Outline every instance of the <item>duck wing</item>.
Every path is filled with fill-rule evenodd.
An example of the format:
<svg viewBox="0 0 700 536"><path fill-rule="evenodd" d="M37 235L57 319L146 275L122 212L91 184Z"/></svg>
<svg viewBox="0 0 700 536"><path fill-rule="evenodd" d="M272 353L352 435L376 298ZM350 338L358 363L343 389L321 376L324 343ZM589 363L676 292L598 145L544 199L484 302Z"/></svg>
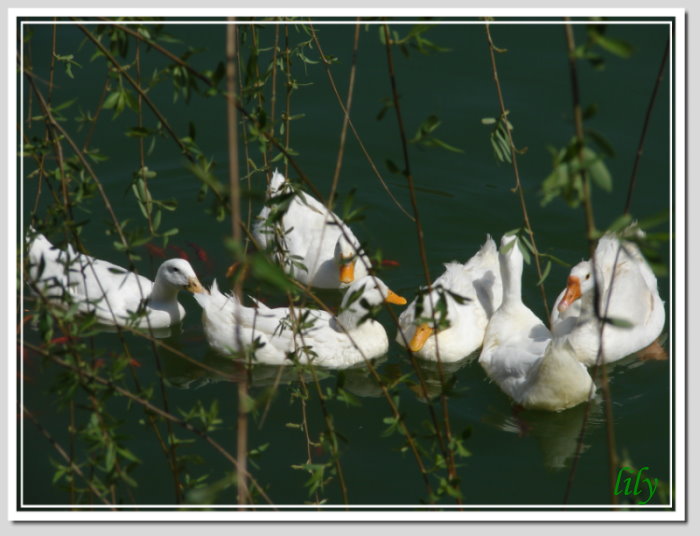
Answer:
<svg viewBox="0 0 700 536"><path fill-rule="evenodd" d="M30 266L30 276L41 290L49 297L65 299L67 293L83 312L94 311L101 322L114 323L115 316L121 320L137 310L145 298L149 296L153 283L149 279L138 275L110 262L76 252L70 245L64 250L55 247L42 235L38 235L32 243L29 250Z"/></svg>

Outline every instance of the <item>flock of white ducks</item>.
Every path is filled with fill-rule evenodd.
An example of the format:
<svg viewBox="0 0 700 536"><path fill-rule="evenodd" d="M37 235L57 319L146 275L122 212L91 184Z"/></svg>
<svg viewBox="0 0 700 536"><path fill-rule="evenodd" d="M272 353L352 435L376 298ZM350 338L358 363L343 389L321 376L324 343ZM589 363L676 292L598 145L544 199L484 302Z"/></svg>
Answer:
<svg viewBox="0 0 700 536"><path fill-rule="evenodd" d="M371 263L350 228L334 213L311 196L296 190L275 170L268 188L266 202L253 227L253 236L294 279L307 286L345 289L338 313L298 307L270 308L257 301L249 308L231 294L222 294L215 281L208 292L203 288L190 264L184 259L170 259L160 266L153 281L103 260L78 253L71 247L58 250L42 235L29 229L29 282L33 292L61 305L77 304L79 312L94 313L101 324L157 329L181 323L186 312L177 299L179 290L191 291L201 307L204 331L211 347L222 354L249 353L256 362L279 365L296 361L331 368L345 368L386 354L389 341L384 327L374 318L376 309L386 302L404 306L407 302L371 273ZM478 359L487 376L522 407L559 411L588 400L595 388L587 367L620 359L653 344L664 328L665 312L652 271L636 245L607 234L600 239L593 260L582 261L571 270L566 287L558 296L550 319L551 331L522 301L521 284L523 258L516 235L504 235L499 249L490 237L467 263L451 262L429 290L423 288L400 316L396 340L420 358L448 363L461 360L481 349Z"/></svg>

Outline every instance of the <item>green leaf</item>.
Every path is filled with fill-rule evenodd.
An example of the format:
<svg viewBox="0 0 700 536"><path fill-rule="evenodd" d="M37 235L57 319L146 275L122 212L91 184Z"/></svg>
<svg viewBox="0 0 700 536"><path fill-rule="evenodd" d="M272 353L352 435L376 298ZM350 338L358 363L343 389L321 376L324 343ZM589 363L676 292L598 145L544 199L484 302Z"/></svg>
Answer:
<svg viewBox="0 0 700 536"><path fill-rule="evenodd" d="M669 217L669 212L667 208L661 212L644 219L639 220L638 224L641 229L648 229L653 228L662 224L667 224Z"/></svg>
<svg viewBox="0 0 700 536"><path fill-rule="evenodd" d="M462 152L462 150L443 141L433 136L433 132L437 130L441 123L440 119L435 115L431 115L422 123L413 138L409 139L409 143L418 143L426 147L439 147L454 152Z"/></svg>
<svg viewBox="0 0 700 536"><path fill-rule="evenodd" d="M540 253L540 256L545 258L550 259L554 262L566 268L570 268L571 264L555 256L548 253Z"/></svg>
<svg viewBox="0 0 700 536"><path fill-rule="evenodd" d="M138 483L129 475L125 472L123 471L119 473L119 477L130 486L135 488L138 487Z"/></svg>
<svg viewBox="0 0 700 536"><path fill-rule="evenodd" d="M133 127L126 131L126 136L136 138L144 138L151 134L150 133L149 129L142 127Z"/></svg>
<svg viewBox="0 0 700 536"><path fill-rule="evenodd" d="M211 171L211 163L202 161L199 161L195 163L188 164L187 167L195 176L218 195L223 195L226 189L224 185Z"/></svg>
<svg viewBox="0 0 700 536"><path fill-rule="evenodd" d="M54 112L58 112L68 108L74 103L76 102L77 98L67 101L62 103L54 107L52 107L52 111Z"/></svg>
<svg viewBox="0 0 700 536"><path fill-rule="evenodd" d="M452 152L459 153L463 153L464 151L457 147L448 144L440 139L433 137L430 142L425 144L431 146L436 146Z"/></svg>
<svg viewBox="0 0 700 536"><path fill-rule="evenodd" d="M531 257L527 247L524 242L523 238L519 236L517 240L518 246L522 254L524 262L529 265L531 261Z"/></svg>
<svg viewBox="0 0 700 536"><path fill-rule="evenodd" d="M385 162L387 168L390 172L395 174L400 173L400 169L399 168L392 160L388 159Z"/></svg>
<svg viewBox="0 0 700 536"><path fill-rule="evenodd" d="M518 240L514 240L505 245L500 247L499 252L504 255L508 253L514 246L517 241Z"/></svg>
<svg viewBox="0 0 700 536"><path fill-rule="evenodd" d="M497 140L495 136L491 136L490 139L494 155L497 161L502 162L507 162L507 153L504 153L501 147L501 143Z"/></svg>
<svg viewBox="0 0 700 536"><path fill-rule="evenodd" d="M251 256L251 262L252 274L257 278L266 282L284 292L297 290L295 286L279 266L268 261L266 257L260 254L255 254Z"/></svg>
<svg viewBox="0 0 700 536"><path fill-rule="evenodd" d="M552 261L548 259L544 269L541 277L536 284L536 286L539 286L543 284L549 274L551 270L552 265Z"/></svg>
<svg viewBox="0 0 700 536"><path fill-rule="evenodd" d="M110 93L104 101L103 106L103 108L108 109L115 108L116 104L120 97L120 93L119 91L115 91L111 93Z"/></svg>
<svg viewBox="0 0 700 536"><path fill-rule="evenodd" d="M632 216L629 214L624 214L619 217L608 227L607 232L615 233L626 227L632 220Z"/></svg>
<svg viewBox="0 0 700 536"><path fill-rule="evenodd" d="M603 135L596 131L592 129L585 129L585 135L589 137L598 147L602 152L608 156L613 157L617 154L612 146L612 145Z"/></svg>
<svg viewBox="0 0 700 536"><path fill-rule="evenodd" d="M584 148L584 165L587 169L591 180L602 189L608 192L612 190L612 178L606 166L601 158L588 148Z"/></svg>
<svg viewBox="0 0 700 536"><path fill-rule="evenodd" d="M349 392L344 389L340 388L337 391L336 398L340 401L344 402L348 406L361 407L362 405L359 399L355 396Z"/></svg>
<svg viewBox="0 0 700 536"><path fill-rule="evenodd" d="M599 33L596 33L594 39L595 43L607 51L622 58L629 58L633 52L633 47L627 42L605 36Z"/></svg>
<svg viewBox="0 0 700 536"><path fill-rule="evenodd" d="M111 472L115 466L116 458L116 449L114 443L110 442L107 447L107 450L105 456L105 466L107 472Z"/></svg>
<svg viewBox="0 0 700 536"><path fill-rule="evenodd" d="M61 478L69 472L67 467L62 465L57 465L57 468L53 476L52 483L52 484L56 484Z"/></svg>
<svg viewBox="0 0 700 536"><path fill-rule="evenodd" d="M248 413L254 410L256 406L256 402L254 398L246 394L241 401L241 405L243 412Z"/></svg>
<svg viewBox="0 0 700 536"><path fill-rule="evenodd" d="M136 463L141 463L141 460L128 449L126 448L121 448L117 447L117 452L124 458Z"/></svg>
<svg viewBox="0 0 700 536"><path fill-rule="evenodd" d="M587 120L593 117L597 114L598 110L598 106L595 102L587 107L586 108L583 112L581 117L585 120Z"/></svg>
<svg viewBox="0 0 700 536"><path fill-rule="evenodd" d="M529 235L525 229L523 229L523 230L520 234L519 238L520 240L528 249L534 256L535 253L535 248L531 241L529 237Z"/></svg>

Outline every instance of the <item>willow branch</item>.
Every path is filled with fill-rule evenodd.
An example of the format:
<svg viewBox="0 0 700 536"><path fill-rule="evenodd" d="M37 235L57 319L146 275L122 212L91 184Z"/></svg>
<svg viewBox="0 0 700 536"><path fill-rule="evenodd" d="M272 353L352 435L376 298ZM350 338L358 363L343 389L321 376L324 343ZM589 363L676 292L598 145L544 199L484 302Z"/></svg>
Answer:
<svg viewBox="0 0 700 536"><path fill-rule="evenodd" d="M489 48L492 71L492 75L496 86L500 110L501 119L505 126L509 144L511 162L514 174L515 182L515 190L517 191L524 223L527 232L533 249L535 265L538 276L540 282L539 287L545 310L546 317L549 319L550 315L550 310L544 285L543 274L540 262L540 255L536 243L534 234L527 209L524 192L521 181L517 160L517 150L513 138L511 126L507 118L508 112L505 103L498 74L495 54L496 48L493 42L490 31L490 25L486 23L485 28Z"/></svg>
<svg viewBox="0 0 700 536"><path fill-rule="evenodd" d="M394 195L391 190L382 177L371 156L366 148L349 115L350 106L352 94L351 90L348 95L348 102L344 104L341 96L338 90L328 62L327 62L313 25L310 25L312 36L324 65L331 88L343 113L344 118L342 138L344 139L347 126L349 126L362 152L378 180L397 208L412 221L415 221L414 217L407 211ZM359 31L360 27L358 23L355 28L355 38L353 50L351 75L349 84L350 88L353 86L356 68L356 61L359 37ZM339 161L336 168L336 174L339 174Z"/></svg>
<svg viewBox="0 0 700 536"><path fill-rule="evenodd" d="M71 472L76 474L84 480L90 491L93 495L106 505L110 505L110 504L94 485L91 481L82 471L79 466L72 461L72 456L69 456L58 442L53 437L47 429L43 427L30 410L28 410L22 403L22 410L24 415L29 418L32 423L36 426L40 433L44 436L63 459L67 462Z"/></svg>
<svg viewBox="0 0 700 536"><path fill-rule="evenodd" d="M240 182L238 164L237 112L233 99L229 98L227 102L227 119L229 166L229 178L231 197L232 233L233 240L237 244L241 244L240 209ZM239 505L250 502L246 478L247 456L247 436L248 422L245 404L248 397L247 378L245 374L237 386L238 401L237 412L237 454L239 467L236 474L237 480L237 498ZM229 18L229 23L226 27L226 79L228 95L232 97L236 94L235 67L237 54L236 41L236 27L234 18ZM235 290L236 295L240 300L242 280L238 278ZM237 326L237 337L240 330Z"/></svg>
<svg viewBox="0 0 700 536"><path fill-rule="evenodd" d="M637 148L630 178L626 200L624 208L624 214L628 214L631 207L632 197L636 184L638 166L642 156L644 143L650 121L651 113L653 109L669 55L670 41L667 40L663 54L662 59L649 102L645 115L642 130Z"/></svg>
<svg viewBox="0 0 700 536"><path fill-rule="evenodd" d="M594 284L594 304L596 317L600 323L601 319L599 308L599 286L596 281L595 234L596 230L591 199L590 182L583 164L584 133L582 108L580 101L580 91L576 66L575 41L571 24L565 24L565 32L573 103L575 130L579 151L580 171L583 188L582 203L584 210L587 234ZM604 364L602 331L605 326L602 322L600 333L600 345L594 372L594 376L600 373L605 408L609 479L610 504L617 504L618 500L614 492L614 486L618 463L615 441L615 436L610 389L608 379L607 369ZM577 445L577 454L572 465L571 474L575 472L581 445ZM565 495L565 502L571 490L568 483ZM591 405L591 396L586 404ZM585 419L581 428L586 426ZM582 433L578 439L582 441Z"/></svg>
<svg viewBox="0 0 700 536"><path fill-rule="evenodd" d="M108 387L123 396L165 419L169 420L203 439L208 443L238 470L240 470L238 462L225 448L210 436L207 432L196 427L186 421L166 412L145 399L136 395L116 384L112 381L93 374L85 369L81 369L38 346L24 342L26 347L46 357L61 367L71 370L92 381ZM250 474L246 474L255 488L260 494L269 504L273 504L269 497L261 487Z"/></svg>
<svg viewBox="0 0 700 536"><path fill-rule="evenodd" d="M407 140L401 110L393 61L391 35L387 24L383 26L388 69L394 107L396 114L404 162L404 173L407 180L416 229L421 262L428 289L428 295L431 302L431 310L434 310L431 291L432 281L429 270L423 230L416 198L413 175L411 171ZM457 478L456 466L452 449L448 448L452 441L451 430L446 397L442 388L440 398L443 411L443 418L446 440L439 431L439 427L436 427L436 433L448 464L448 471L451 481L455 482ZM437 367L441 386L445 385L443 368L438 349L437 354ZM434 328L437 328L437 320L433 317Z"/></svg>

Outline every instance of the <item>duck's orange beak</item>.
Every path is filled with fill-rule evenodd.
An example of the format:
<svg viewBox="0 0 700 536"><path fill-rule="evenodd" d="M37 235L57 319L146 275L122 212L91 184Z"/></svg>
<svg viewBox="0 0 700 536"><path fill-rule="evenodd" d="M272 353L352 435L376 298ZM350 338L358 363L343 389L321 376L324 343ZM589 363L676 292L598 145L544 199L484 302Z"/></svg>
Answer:
<svg viewBox="0 0 700 536"><path fill-rule="evenodd" d="M409 344L409 348L412 352L416 352L421 350L428 338L432 335L434 330L431 326L426 323L424 323L418 326Z"/></svg>
<svg viewBox="0 0 700 536"><path fill-rule="evenodd" d="M577 276L569 276L567 280L567 285L565 293L558 305L559 312L563 312L575 301L581 297L580 281Z"/></svg>
<svg viewBox="0 0 700 536"><path fill-rule="evenodd" d="M188 285L184 289L193 293L208 293L205 289L201 284L197 278L193 277L188 280Z"/></svg>
<svg viewBox="0 0 700 536"><path fill-rule="evenodd" d="M340 268L339 278L341 282L346 284L354 282L354 273L355 259L350 261L342 264Z"/></svg>
<svg viewBox="0 0 700 536"><path fill-rule="evenodd" d="M399 305L405 305L407 302L407 300L390 290L389 290L387 295L385 299L385 302L394 304Z"/></svg>

